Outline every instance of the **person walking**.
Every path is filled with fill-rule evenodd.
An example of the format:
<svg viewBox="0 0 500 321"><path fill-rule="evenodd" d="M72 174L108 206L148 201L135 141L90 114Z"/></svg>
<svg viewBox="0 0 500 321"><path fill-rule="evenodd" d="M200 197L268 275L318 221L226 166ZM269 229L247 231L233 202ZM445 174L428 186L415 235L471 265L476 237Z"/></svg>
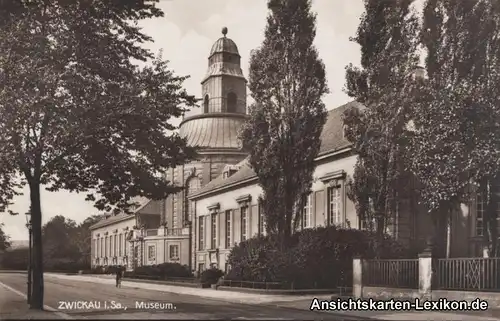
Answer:
<svg viewBox="0 0 500 321"><path fill-rule="evenodd" d="M121 282L123 275L123 271L121 267L118 267L116 271L116 287L120 287L121 289Z"/></svg>

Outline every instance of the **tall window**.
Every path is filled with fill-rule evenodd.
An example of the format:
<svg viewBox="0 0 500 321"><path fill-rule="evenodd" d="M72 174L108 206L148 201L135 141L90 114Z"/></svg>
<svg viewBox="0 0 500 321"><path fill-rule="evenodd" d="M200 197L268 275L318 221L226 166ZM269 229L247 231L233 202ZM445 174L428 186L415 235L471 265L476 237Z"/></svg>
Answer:
<svg viewBox="0 0 500 321"><path fill-rule="evenodd" d="M247 240L247 236L248 224L247 219L248 221L248 208L246 207L242 207L241 210L241 241L243 241Z"/></svg>
<svg viewBox="0 0 500 321"><path fill-rule="evenodd" d="M231 210L226 210L225 213L225 225L226 233L225 248L230 248L231 246Z"/></svg>
<svg viewBox="0 0 500 321"><path fill-rule="evenodd" d="M179 246L177 245L170 245L169 248L169 256L171 260L178 260L179 258Z"/></svg>
<svg viewBox="0 0 500 321"><path fill-rule="evenodd" d="M215 249L217 246L217 213L216 215L215 213L211 215L211 249Z"/></svg>
<svg viewBox="0 0 500 321"><path fill-rule="evenodd" d="M154 245L149 245L148 248L148 260L155 260L156 256L156 249Z"/></svg>
<svg viewBox="0 0 500 321"><path fill-rule="evenodd" d="M227 94L227 112L229 112L231 113L236 111L237 99L237 98L236 94L232 93L233 92Z"/></svg>
<svg viewBox="0 0 500 321"><path fill-rule="evenodd" d="M199 222L198 227L199 231L198 236L199 234L199 250L203 250L204 248L204 237L205 239L204 232L204 217L199 217Z"/></svg>
<svg viewBox="0 0 500 321"><path fill-rule="evenodd" d="M203 263L199 263L198 266L198 271L201 272L205 270L205 264Z"/></svg>
<svg viewBox="0 0 500 321"><path fill-rule="evenodd" d="M117 236L116 233L113 237L113 256L117 256Z"/></svg>
<svg viewBox="0 0 500 321"><path fill-rule="evenodd" d="M108 236L106 236L105 239L105 255L106 257L109 256L108 249Z"/></svg>
<svg viewBox="0 0 500 321"><path fill-rule="evenodd" d="M262 235L265 233L265 218L263 208L261 203L260 201L258 205L259 223L259 234Z"/></svg>
<svg viewBox="0 0 500 321"><path fill-rule="evenodd" d="M123 234L120 234L119 237L119 241L118 241L119 243L118 248L119 246L119 251L118 255L121 256L122 256L123 240Z"/></svg>
<svg viewBox="0 0 500 321"><path fill-rule="evenodd" d="M97 240L93 240L91 243L91 253L92 253L94 258L98 257L97 256L97 251L96 253L97 245L96 247Z"/></svg>
<svg viewBox="0 0 500 321"><path fill-rule="evenodd" d="M312 217L312 194L310 194L305 197L305 199L303 211L303 218L302 216L303 222L303 226L304 228L308 228L312 227L311 219Z"/></svg>
<svg viewBox="0 0 500 321"><path fill-rule="evenodd" d="M341 204L341 186L333 186L328 188L328 211L329 225L338 225L342 223Z"/></svg>
<svg viewBox="0 0 500 321"><path fill-rule="evenodd" d="M478 193L476 197L476 219L475 230L476 236L484 236L484 231L485 225L484 221L487 204L487 200L485 196L480 193ZM500 201L497 201L495 208L497 215L497 227L500 232ZM500 199L500 186L493 186L493 192L497 194L497 199Z"/></svg>
<svg viewBox="0 0 500 321"><path fill-rule="evenodd" d="M193 217L192 213L193 209L191 201L188 199L189 195L193 194L194 192L200 188L200 180L196 177L192 177L186 182L186 186L184 198L184 220L187 221L191 221L192 216Z"/></svg>
<svg viewBox="0 0 500 321"><path fill-rule="evenodd" d="M105 256L104 247L104 238L101 237L100 240L100 256L103 257Z"/></svg>
<svg viewBox="0 0 500 321"><path fill-rule="evenodd" d="M207 95L209 94L205 95L204 100L204 105L203 103L204 109L204 113L208 113L209 111L209 95Z"/></svg>

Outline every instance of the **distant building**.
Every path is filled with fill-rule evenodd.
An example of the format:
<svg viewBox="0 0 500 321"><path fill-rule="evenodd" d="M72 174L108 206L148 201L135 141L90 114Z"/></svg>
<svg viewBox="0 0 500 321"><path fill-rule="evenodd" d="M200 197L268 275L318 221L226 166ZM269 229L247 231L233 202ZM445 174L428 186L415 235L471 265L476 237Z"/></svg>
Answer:
<svg viewBox="0 0 500 321"><path fill-rule="evenodd" d="M200 147L201 159L167 171L165 178L185 187L183 192L169 197L164 201L151 201L143 200L133 215L119 214L115 216L108 215L100 222L92 226L92 266L122 264L129 269L142 265L151 265L166 262L179 262L199 271L212 266L228 270L228 255L233 245L265 231L265 221L257 200L261 192L255 174L246 161L247 156L241 149L237 138L238 132L246 118L246 82L240 66L240 57L236 44L226 36L226 29L223 36L214 43L209 55L207 76L202 80L203 109L201 114L184 118L180 126L180 134L185 137L190 145ZM301 228L332 225L356 228L365 228L357 217L354 203L347 198L346 181L348 176L352 176L357 158L345 137L341 114L348 108L364 108L355 101L329 111L321 137L321 148L317 159L312 190L303 209L304 219ZM451 256L482 256L482 198L478 195L453 214L451 237ZM431 218L412 196L407 195L397 205L397 211L388 227L390 233L403 243L423 247L432 226Z"/></svg>

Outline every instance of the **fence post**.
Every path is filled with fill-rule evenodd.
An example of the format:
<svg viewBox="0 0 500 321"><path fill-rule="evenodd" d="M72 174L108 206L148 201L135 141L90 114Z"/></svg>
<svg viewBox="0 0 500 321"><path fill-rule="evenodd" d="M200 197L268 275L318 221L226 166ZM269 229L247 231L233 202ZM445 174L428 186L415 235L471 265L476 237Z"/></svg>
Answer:
<svg viewBox="0 0 500 321"><path fill-rule="evenodd" d="M363 294L363 280L362 276L363 272L363 259L359 256L354 256L353 259L353 292L353 297L356 298L362 298Z"/></svg>
<svg viewBox="0 0 500 321"><path fill-rule="evenodd" d="M419 273L419 295L421 299L427 300L431 299L432 293L432 288L433 272L432 268L433 262L432 253L431 249L427 249L423 251L425 252L420 253L418 257Z"/></svg>

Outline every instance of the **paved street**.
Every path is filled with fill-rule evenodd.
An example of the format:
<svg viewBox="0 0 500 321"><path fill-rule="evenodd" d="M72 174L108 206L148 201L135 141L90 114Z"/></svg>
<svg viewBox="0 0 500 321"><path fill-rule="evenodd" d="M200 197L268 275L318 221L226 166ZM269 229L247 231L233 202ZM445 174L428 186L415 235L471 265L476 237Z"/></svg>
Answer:
<svg viewBox="0 0 500 321"><path fill-rule="evenodd" d="M87 318L110 319L200 319L264 319L268 320L272 319L279 320L289 319L302 320L345 320L347 316L336 316L331 313L312 312L298 309L250 305L231 303L208 299L200 297L125 287L120 289L108 284L61 279L45 277L45 304L76 319ZM0 282L18 291L25 293L26 287L26 275L9 273L5 274L0 273ZM61 306L61 304L67 305L72 302L79 302L81 306L93 302L95 307L85 306L76 307ZM157 303L158 307L135 307L141 303L148 304ZM359 320L358 316L352 318Z"/></svg>

